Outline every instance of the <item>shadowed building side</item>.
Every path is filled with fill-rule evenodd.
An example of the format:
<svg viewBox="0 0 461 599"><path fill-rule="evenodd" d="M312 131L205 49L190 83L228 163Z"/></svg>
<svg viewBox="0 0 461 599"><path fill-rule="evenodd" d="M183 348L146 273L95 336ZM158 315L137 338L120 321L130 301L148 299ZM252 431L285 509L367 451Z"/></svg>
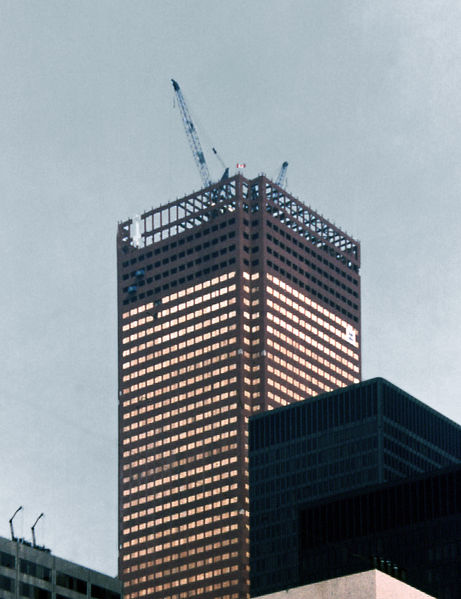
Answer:
<svg viewBox="0 0 461 599"><path fill-rule="evenodd" d="M349 491L461 463L461 427L384 379L376 378L272 411L255 415L250 420L250 547L251 595L255 596L299 585L299 510L306 502L334 496ZM330 570L326 577L339 575Z"/></svg>

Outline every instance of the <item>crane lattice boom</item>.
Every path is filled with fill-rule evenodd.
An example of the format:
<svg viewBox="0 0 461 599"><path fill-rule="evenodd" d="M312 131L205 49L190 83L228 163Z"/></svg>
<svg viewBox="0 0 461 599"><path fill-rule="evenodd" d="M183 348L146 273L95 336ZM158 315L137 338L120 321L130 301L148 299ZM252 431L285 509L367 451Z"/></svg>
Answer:
<svg viewBox="0 0 461 599"><path fill-rule="evenodd" d="M286 184L286 177L288 165L288 161L285 161L282 165L278 176L275 183L281 187L284 187Z"/></svg>
<svg viewBox="0 0 461 599"><path fill-rule="evenodd" d="M185 130L193 155L195 161L199 171L204 187L211 185L211 179L209 171L199 138L183 95L179 85L173 78L171 81L178 101Z"/></svg>

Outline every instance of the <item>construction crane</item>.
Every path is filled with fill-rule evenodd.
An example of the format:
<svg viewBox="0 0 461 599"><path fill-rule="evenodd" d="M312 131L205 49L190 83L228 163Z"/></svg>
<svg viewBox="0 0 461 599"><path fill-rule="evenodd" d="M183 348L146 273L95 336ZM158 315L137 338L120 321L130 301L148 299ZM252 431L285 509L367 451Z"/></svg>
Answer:
<svg viewBox="0 0 461 599"><path fill-rule="evenodd" d="M278 176L276 180L276 184L281 187L285 187L286 183L286 177L288 165L287 161L283 162L283 163Z"/></svg>
<svg viewBox="0 0 461 599"><path fill-rule="evenodd" d="M229 178L229 168L227 167L226 166L220 155L219 155L217 151L213 146L212 150L215 155L221 164L224 169L225 169L223 174L221 178L221 181L225 180L225 179Z"/></svg>
<svg viewBox="0 0 461 599"><path fill-rule="evenodd" d="M172 84L177 98L184 126L194 159L198 168L204 187L207 187L211 185L211 179L208 167L200 142L199 138L186 103L180 87L178 83L175 80L171 79Z"/></svg>
<svg viewBox="0 0 461 599"><path fill-rule="evenodd" d="M178 101L182 119L191 150L202 180L203 186L208 188L212 183L210 173L199 138L187 105L179 85L175 80L171 79L172 85ZM213 146L212 151L225 169L223 174L220 180L226 180L229 176L229 169L225 165L215 148Z"/></svg>

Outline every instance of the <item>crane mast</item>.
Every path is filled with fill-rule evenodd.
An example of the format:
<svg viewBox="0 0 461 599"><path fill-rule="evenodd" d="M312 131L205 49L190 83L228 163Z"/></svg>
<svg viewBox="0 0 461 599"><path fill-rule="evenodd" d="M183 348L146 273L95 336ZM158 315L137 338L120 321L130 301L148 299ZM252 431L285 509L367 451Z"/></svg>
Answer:
<svg viewBox="0 0 461 599"><path fill-rule="evenodd" d="M211 179L209 171L199 138L186 103L180 87L176 81L172 79L171 81L177 98L183 123L193 156L199 171L204 187L207 187L211 185Z"/></svg>

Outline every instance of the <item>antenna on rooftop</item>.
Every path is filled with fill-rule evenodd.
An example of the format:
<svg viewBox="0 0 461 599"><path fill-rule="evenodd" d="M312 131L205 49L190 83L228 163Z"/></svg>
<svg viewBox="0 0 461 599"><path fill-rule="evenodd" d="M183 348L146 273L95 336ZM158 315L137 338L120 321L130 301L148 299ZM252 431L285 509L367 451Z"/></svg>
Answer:
<svg viewBox="0 0 461 599"><path fill-rule="evenodd" d="M41 513L36 520L31 528L32 534L33 547L37 547L36 546L35 527L40 519L44 516L44 513Z"/></svg>
<svg viewBox="0 0 461 599"><path fill-rule="evenodd" d="M9 520L11 535L11 537L13 541L15 540L13 524L13 520L17 514L17 513L23 509L23 506L19 506L13 515Z"/></svg>

